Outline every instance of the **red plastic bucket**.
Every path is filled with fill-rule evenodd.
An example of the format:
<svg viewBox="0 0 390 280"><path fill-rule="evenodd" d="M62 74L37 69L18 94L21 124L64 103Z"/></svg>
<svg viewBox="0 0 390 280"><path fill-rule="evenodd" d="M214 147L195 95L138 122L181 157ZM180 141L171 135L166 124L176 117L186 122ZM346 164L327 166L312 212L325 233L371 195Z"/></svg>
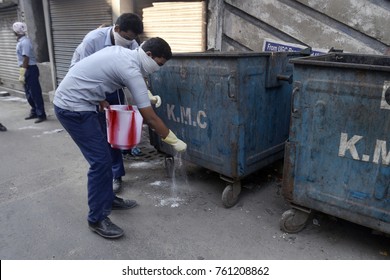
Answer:
<svg viewBox="0 0 390 280"><path fill-rule="evenodd" d="M136 106L126 105L111 105L105 109L105 112L107 124L107 131L108 143L110 143L113 148L125 150L130 149L140 143L143 123L143 119L139 111Z"/></svg>

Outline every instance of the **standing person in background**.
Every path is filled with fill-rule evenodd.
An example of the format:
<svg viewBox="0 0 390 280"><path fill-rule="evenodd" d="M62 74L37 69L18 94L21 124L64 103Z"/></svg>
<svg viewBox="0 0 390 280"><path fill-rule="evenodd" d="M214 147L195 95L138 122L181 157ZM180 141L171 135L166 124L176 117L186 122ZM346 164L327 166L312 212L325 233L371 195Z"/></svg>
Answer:
<svg viewBox="0 0 390 280"><path fill-rule="evenodd" d="M37 119L34 123L39 123L45 121L47 118L44 107L44 104L41 87L39 80L39 70L36 64L36 58L34 53L32 44L30 39L26 36L27 28L26 24L21 22L15 22L13 25L13 31L17 38L16 52L17 56L18 65L20 68L20 72L19 81L24 84L26 98L28 102L31 107L30 114L25 118L26 120L33 119Z"/></svg>
<svg viewBox="0 0 390 280"><path fill-rule="evenodd" d="M125 232L108 218L112 210L119 209L129 209L133 202L118 197L114 194L112 186L113 174L109 148L107 144L106 133L100 123L97 107L101 110L110 106L105 97L107 92L114 92L118 89L126 87L131 91L135 104L139 109L145 123L149 125L166 143L172 145L177 152L185 152L187 145L174 134L155 113L148 95L148 89L145 82L144 77L156 71L172 57L171 49L167 42L160 38L151 38L135 50L131 50L117 46L105 48L78 62L70 69L56 90L53 102L57 118L70 135L90 165L88 173L88 203L89 207L88 222L90 229L105 238L118 238Z"/></svg>
<svg viewBox="0 0 390 280"><path fill-rule="evenodd" d="M116 45L131 49L135 49L139 46L136 38L143 33L143 25L142 21L138 15L131 13L123 13L116 21L114 26L106 27L100 27L89 32L77 48L74 53L70 67L72 67L79 61L104 48ZM114 177L113 178L113 189L115 193L119 193L122 188L122 178L125 174L125 170L123 160L122 151L118 149L115 149L110 146L111 156L113 162L112 169ZM124 104L125 100L123 90L118 88L114 93L106 92L107 102L111 105L115 105ZM106 127L106 121L104 112L100 112L100 119L102 127ZM150 96L150 99L156 103L162 100L157 96Z"/></svg>

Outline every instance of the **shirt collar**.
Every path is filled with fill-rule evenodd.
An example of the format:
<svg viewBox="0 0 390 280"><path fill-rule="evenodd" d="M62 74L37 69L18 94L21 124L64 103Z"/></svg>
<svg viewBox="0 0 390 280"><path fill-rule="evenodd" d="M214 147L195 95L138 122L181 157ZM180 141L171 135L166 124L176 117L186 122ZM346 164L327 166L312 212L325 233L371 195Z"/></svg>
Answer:
<svg viewBox="0 0 390 280"><path fill-rule="evenodd" d="M107 27L108 30L106 34L105 42L105 46L111 46L113 45L111 41L111 31L113 27Z"/></svg>
<svg viewBox="0 0 390 280"><path fill-rule="evenodd" d="M26 35L24 35L22 36L17 39L17 42L21 42L22 40L26 39Z"/></svg>

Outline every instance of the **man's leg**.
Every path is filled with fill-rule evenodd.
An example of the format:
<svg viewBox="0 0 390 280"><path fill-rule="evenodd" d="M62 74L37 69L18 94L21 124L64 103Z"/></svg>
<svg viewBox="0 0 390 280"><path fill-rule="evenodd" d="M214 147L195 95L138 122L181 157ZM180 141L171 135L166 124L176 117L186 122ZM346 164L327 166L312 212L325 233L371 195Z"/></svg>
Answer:
<svg viewBox="0 0 390 280"><path fill-rule="evenodd" d="M112 161L113 183L113 191L118 194L122 188L122 178L125 174L125 170L123 160L122 151L119 149L113 149L109 143L109 147L111 155ZM124 95L123 90L120 89L110 94L106 94L106 99L110 105L119 105L124 104ZM101 123L103 130L107 133L105 114L101 114Z"/></svg>
<svg viewBox="0 0 390 280"><path fill-rule="evenodd" d="M35 103L32 96L32 92L31 87L29 82L31 82L26 78L24 86L25 91L26 99L30 106L31 107L29 117L28 115L25 119L27 120L37 118L36 108L35 107Z"/></svg>
<svg viewBox="0 0 390 280"><path fill-rule="evenodd" d="M36 65L32 65L27 69L26 74L26 84L28 85L29 91L31 98L31 103L33 103L34 104L35 114L38 118L38 119L42 121L46 119L46 113L45 113L43 97L41 87L39 81L39 69Z"/></svg>
<svg viewBox="0 0 390 280"><path fill-rule="evenodd" d="M97 112L73 112L61 109L55 106L55 111L58 119L78 146L90 166L88 173L88 200L89 208L88 221L94 223L98 222L106 218L110 213L114 195L112 189L111 157L107 146L107 142L104 134L101 130Z"/></svg>

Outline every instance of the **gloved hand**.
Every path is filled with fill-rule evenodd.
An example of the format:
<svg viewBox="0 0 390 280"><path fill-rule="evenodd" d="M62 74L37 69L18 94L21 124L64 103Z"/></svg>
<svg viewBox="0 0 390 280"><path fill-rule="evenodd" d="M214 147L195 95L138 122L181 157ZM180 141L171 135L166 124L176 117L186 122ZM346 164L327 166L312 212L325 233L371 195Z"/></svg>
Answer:
<svg viewBox="0 0 390 280"><path fill-rule="evenodd" d="M153 105L154 103L155 105L156 109L157 108L161 106L162 101L159 95L153 95L148 89L148 94L149 98Z"/></svg>
<svg viewBox="0 0 390 280"><path fill-rule="evenodd" d="M165 142L166 143L172 145L174 149L178 152L183 152L186 150L187 146L187 144L181 140L177 138L177 137L170 129L169 132L168 136L164 139L161 140Z"/></svg>
<svg viewBox="0 0 390 280"><path fill-rule="evenodd" d="M23 85L25 82L25 75L26 69L22 67L20 67L19 76L19 80Z"/></svg>

